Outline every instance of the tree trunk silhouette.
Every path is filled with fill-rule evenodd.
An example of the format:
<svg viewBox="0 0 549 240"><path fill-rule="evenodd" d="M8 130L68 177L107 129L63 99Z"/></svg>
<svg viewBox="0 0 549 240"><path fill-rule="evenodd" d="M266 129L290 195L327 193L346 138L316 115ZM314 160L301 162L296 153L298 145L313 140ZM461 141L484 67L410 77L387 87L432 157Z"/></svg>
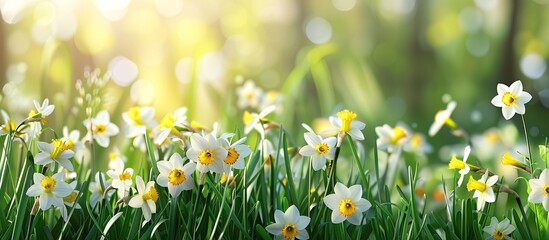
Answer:
<svg viewBox="0 0 549 240"><path fill-rule="evenodd" d="M522 4L521 0L511 0L509 29L507 33L506 37L502 46L502 61L501 66L500 75L499 79L495 79L496 82L504 82L508 84L508 85L518 79L518 76L516 72L516 56L514 46L516 36L518 32L518 22L520 17L520 13Z"/></svg>

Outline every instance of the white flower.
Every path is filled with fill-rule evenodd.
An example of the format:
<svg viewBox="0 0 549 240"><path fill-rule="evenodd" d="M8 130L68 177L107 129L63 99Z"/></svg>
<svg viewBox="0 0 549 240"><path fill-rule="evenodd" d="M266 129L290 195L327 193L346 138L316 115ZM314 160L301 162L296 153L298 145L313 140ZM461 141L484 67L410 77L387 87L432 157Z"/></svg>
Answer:
<svg viewBox="0 0 549 240"><path fill-rule="evenodd" d="M132 197L128 205L134 208L142 208L143 214L147 222L151 219L152 213L156 213L156 204L155 204L158 199L158 193L154 185L154 181L149 181L145 187L144 180L140 176L136 176L136 186L139 193Z"/></svg>
<svg viewBox="0 0 549 240"><path fill-rule="evenodd" d="M255 108L259 106L262 94L263 94L263 90L260 88L255 86L255 83L251 80L247 80L244 84L243 86L236 88L236 92L238 97L237 105L240 109L244 109L248 107Z"/></svg>
<svg viewBox="0 0 549 240"><path fill-rule="evenodd" d="M80 140L80 132L77 130L73 130L69 132L69 131L68 127L64 126L63 129L63 137L60 139L65 142L68 148L69 149L75 152L77 152L85 147L83 143Z"/></svg>
<svg viewBox="0 0 549 240"><path fill-rule="evenodd" d="M272 105L276 106L275 112L277 113L281 113L283 109L282 102L283 104L283 95L279 92L272 90L268 91L261 96L261 101L259 105L259 109L263 109L270 105Z"/></svg>
<svg viewBox="0 0 549 240"><path fill-rule="evenodd" d="M154 144L161 145L170 135L175 136L180 135L178 128L183 128L188 125L187 118L186 114L187 110L186 108L178 108L174 114L166 114L157 127L157 131L154 140Z"/></svg>
<svg viewBox="0 0 549 240"><path fill-rule="evenodd" d="M13 131L15 131L17 126L16 126L14 121L9 118L8 114L4 110L0 110L0 114L4 123L4 124L0 126L0 136L2 136L8 134Z"/></svg>
<svg viewBox="0 0 549 240"><path fill-rule="evenodd" d="M73 191L68 195L64 197L63 198L63 203L64 203L60 208L61 215L66 222L68 219L68 214L70 209L67 209L67 205L70 208L81 209L81 206L78 204L77 199L79 192L78 190L74 190L76 187L77 182L73 180L69 185Z"/></svg>
<svg viewBox="0 0 549 240"><path fill-rule="evenodd" d="M513 239L507 235L511 233L515 230L515 226L511 225L509 219L505 218L503 221L499 222L498 221L496 217L492 217L490 225L483 228L483 231L489 234L491 236L486 239L493 239L497 240L506 239Z"/></svg>
<svg viewBox="0 0 549 240"><path fill-rule="evenodd" d="M362 193L362 189L361 185L354 185L349 188L338 182L334 188L334 194L327 195L323 200L327 207L333 210L331 217L332 222L335 224L348 220L350 224L358 225L362 225L362 213L368 210L372 206L368 200L361 198Z"/></svg>
<svg viewBox="0 0 549 240"><path fill-rule="evenodd" d="M40 173L34 173L33 177L34 185L30 186L26 193L29 196L33 197L40 196L39 201L40 209L44 210L44 211L48 209L52 206L62 207L63 203L63 198L69 195L73 190L70 185L63 181L64 173L57 173L52 176L45 176Z"/></svg>
<svg viewBox="0 0 549 240"><path fill-rule="evenodd" d="M111 186L116 189L117 189L118 193L118 195L120 199L124 197L132 184L132 180L133 170L132 168L128 168L124 169L124 165L122 164L118 164L120 165L115 166L115 168L107 171L107 175L112 178L112 182Z"/></svg>
<svg viewBox="0 0 549 240"><path fill-rule="evenodd" d="M414 152L420 155L424 155L423 154L432 152L433 148L432 147L426 140L424 135L419 133L413 133L410 138L410 140L405 143L404 148L405 151L409 151Z"/></svg>
<svg viewBox="0 0 549 240"><path fill-rule="evenodd" d="M450 118L457 105L458 104L454 101L450 101L452 102L449 102L446 109L438 111L435 116L435 119L432 125L430 126L428 134L432 137L433 136L441 129L443 125L447 125L451 128L453 129L457 127L457 126L454 121Z"/></svg>
<svg viewBox="0 0 549 240"><path fill-rule="evenodd" d="M316 171L321 169L325 169L326 165L326 159L333 159L334 157L337 140L335 137L331 137L324 139L322 137L311 132L306 132L308 133L304 133L304 138L308 145L305 146L300 149L299 152L302 156L311 156L312 168Z"/></svg>
<svg viewBox="0 0 549 240"><path fill-rule="evenodd" d="M97 172L95 175L95 181L89 184L89 190L91 193L91 195L89 199L90 203L90 206L94 207L103 197L104 191L107 188L111 185L111 181L107 180L102 172ZM113 193L112 191L108 191L107 196L107 201ZM105 188L104 190L101 186L101 178L102 180Z"/></svg>
<svg viewBox="0 0 549 240"><path fill-rule="evenodd" d="M246 111L243 118L245 126L245 134L249 134L250 133L252 129L254 129L261 134L263 140L265 131L263 128L263 124L262 122L265 117L276 109L276 106L272 105L270 105L262 110L260 113L250 113Z"/></svg>
<svg viewBox="0 0 549 240"><path fill-rule="evenodd" d="M497 84L497 91L498 95L494 97L491 101L492 104L497 107L502 107L502 113L505 119L508 120L512 118L516 112L517 113L522 115L525 114L525 104L529 102L533 98L528 92L524 92L522 82L519 80L512 83L510 87L504 84Z"/></svg>
<svg viewBox="0 0 549 240"><path fill-rule="evenodd" d="M306 228L310 222L310 218L306 216L300 216L299 211L295 205L291 205L285 212L283 212L277 209L274 216L275 220L275 223L268 225L265 229L270 233L276 236L277 239L310 239Z"/></svg>
<svg viewBox="0 0 549 240"><path fill-rule="evenodd" d="M34 160L35 164L41 165L45 165L49 163L56 162L62 166L70 171L74 171L73 166L69 159L74 156L74 152L68 149L68 145L63 141L59 139L53 139L51 144L43 142L38 142L38 146L41 151L35 156Z"/></svg>
<svg viewBox="0 0 549 240"><path fill-rule="evenodd" d="M546 169L544 169L541 174L539 178L540 179L531 179L529 180L530 188L532 189L528 197L528 201L534 203L542 203L543 206L546 211L549 211L549 171Z"/></svg>
<svg viewBox="0 0 549 240"><path fill-rule="evenodd" d="M496 198L492 186L496 183L498 179L497 175L492 176L488 178L488 170L477 182L471 175L467 184L467 190L469 191L476 190L472 198L477 198L477 211L481 210L486 202L490 203L495 202Z"/></svg>
<svg viewBox="0 0 549 240"><path fill-rule="evenodd" d="M41 105L35 100L33 100L34 105L37 111L38 112L34 115L41 114L41 118L44 118L50 115L54 111L55 107L54 105L50 105L49 103L49 99L47 98L45 98L42 103L42 105Z"/></svg>
<svg viewBox="0 0 549 240"><path fill-rule="evenodd" d="M248 145L242 144L248 138L244 137L242 138L232 144L225 138L222 137L218 139L221 146L226 149L227 155L223 161L224 173L230 173L231 168L238 169L244 169L245 165L244 158L250 155L252 151Z"/></svg>
<svg viewBox="0 0 549 240"><path fill-rule="evenodd" d="M131 107L129 111L122 114L123 119L127 125L124 130L125 136L130 138L135 137L139 135L145 134L146 128L152 129L156 124L154 117L155 112L154 108L150 107Z"/></svg>
<svg viewBox="0 0 549 240"><path fill-rule="evenodd" d="M375 131L378 136L377 143L378 148L382 150L386 150L389 152L396 152L400 148L404 146L404 144L408 142L410 138L410 134L405 128L397 126L398 127L393 128L386 124L381 127L375 127Z"/></svg>
<svg viewBox="0 0 549 240"><path fill-rule="evenodd" d="M97 142L101 146L107 148L110 142L109 137L119 134L119 128L114 124L110 122L110 117L107 111L103 110L96 115L96 117L91 119L91 129L93 133L93 137ZM89 126L90 123L87 118L83 123L86 128L90 127Z"/></svg>
<svg viewBox="0 0 549 240"><path fill-rule="evenodd" d="M158 185L163 187L167 187L170 194L174 199L184 190L191 190L194 186L194 181L191 175L195 170L196 166L195 162L190 162L183 166L183 160L179 154L180 153L175 153L170 157L169 161L164 160L157 162L158 169L160 173L157 178Z"/></svg>
<svg viewBox="0 0 549 240"><path fill-rule="evenodd" d="M353 112L348 110L344 110L337 113L338 118L334 117L335 116L330 116L329 120L331 124L335 127L339 129L339 131L348 133L353 139L360 140L364 139L363 133L360 131L366 127L364 123L354 119L358 116Z"/></svg>
<svg viewBox="0 0 549 240"><path fill-rule="evenodd" d="M463 159L462 161L458 159L457 159L455 154L453 154L449 164L449 169L460 169L459 171L460 177L458 181L458 186L461 186L463 180L465 175L469 173L470 169L469 165L466 162L471 150L470 146L467 146L464 150Z"/></svg>
<svg viewBox="0 0 549 240"><path fill-rule="evenodd" d="M191 135L191 147L186 153L187 157L191 160L197 163L197 169L202 173L212 172L219 173L223 173L223 161L227 156L227 150L218 144L217 139L211 134L206 134L205 137L195 133Z"/></svg>
<svg viewBox="0 0 549 240"><path fill-rule="evenodd" d="M109 163L108 165L110 169L114 169L115 167L116 166L121 164L124 165L124 164L127 160L126 156L123 155L118 148L119 147L114 147L112 151L109 154Z"/></svg>

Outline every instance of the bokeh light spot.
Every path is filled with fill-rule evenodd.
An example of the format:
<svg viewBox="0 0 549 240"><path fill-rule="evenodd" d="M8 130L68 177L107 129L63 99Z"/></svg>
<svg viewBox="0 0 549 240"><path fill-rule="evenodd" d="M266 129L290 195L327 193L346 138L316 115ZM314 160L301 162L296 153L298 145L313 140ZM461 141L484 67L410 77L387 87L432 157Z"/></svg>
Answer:
<svg viewBox="0 0 549 240"><path fill-rule="evenodd" d="M540 78L545 72L547 66L546 62L541 55L540 55L536 53L530 53L523 56L522 57L520 61L520 68L523 74L529 78L536 80Z"/></svg>
<svg viewBox="0 0 549 240"><path fill-rule="evenodd" d="M332 33L332 29L330 23L324 19L319 17L316 17L311 19L307 22L305 31L307 36L310 41L316 44L322 44L327 42L331 39Z"/></svg>
<svg viewBox="0 0 549 240"><path fill-rule="evenodd" d="M124 87L130 85L137 77L139 73L138 66L134 62L127 58L123 56L117 56L110 61L109 66L109 70L112 74L112 80L120 86Z"/></svg>

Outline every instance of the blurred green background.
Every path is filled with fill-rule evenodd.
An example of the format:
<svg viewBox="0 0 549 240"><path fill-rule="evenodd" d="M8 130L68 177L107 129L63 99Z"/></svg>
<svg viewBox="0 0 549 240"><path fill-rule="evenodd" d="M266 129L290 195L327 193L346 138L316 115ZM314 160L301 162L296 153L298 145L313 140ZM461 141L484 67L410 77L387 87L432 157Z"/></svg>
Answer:
<svg viewBox="0 0 549 240"><path fill-rule="evenodd" d="M387 123L393 126L398 122L404 122L421 132L427 132L437 110L445 108L448 99L459 102L453 118L470 133L479 133L504 121L499 108L492 106L490 101L496 94L496 83L510 84L519 78L534 99L526 106L526 123L530 135L536 144L543 143L548 132L549 82L546 69L549 50L549 0L492 0L458 1L374 0L370 1L350 0L305 1L299 0L199 0L80 0L0 0L0 8L3 20L0 26L0 77L2 107L15 119L24 119L32 107L32 99L50 98L58 108L49 122L56 131L69 124L82 130L83 126L70 120L72 115L77 115L75 85L78 79L83 79L86 66L112 72L113 82L109 83L111 103L107 105L117 123L121 124L120 113L135 105L153 105L157 110L157 119L181 106L189 107L189 118L209 126L216 120L227 124L223 127L231 131L240 125L242 110L236 108L235 88L242 84L236 80L253 79L262 89L282 91L285 111L274 118L290 130L302 132L301 122L310 123L316 118L329 116L344 107L356 111L367 126L365 132L370 144L375 138L374 127ZM428 140L437 148L443 144L460 142L446 130ZM511 121L520 127L520 118L516 115Z"/></svg>

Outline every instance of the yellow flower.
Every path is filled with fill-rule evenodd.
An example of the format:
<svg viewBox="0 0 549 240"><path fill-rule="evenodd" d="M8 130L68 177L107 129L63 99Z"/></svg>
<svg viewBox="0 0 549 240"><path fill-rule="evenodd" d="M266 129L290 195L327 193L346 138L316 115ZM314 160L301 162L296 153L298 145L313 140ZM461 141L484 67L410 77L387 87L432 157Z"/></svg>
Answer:
<svg viewBox="0 0 549 240"><path fill-rule="evenodd" d="M366 125L362 122L355 120L358 114L348 110L344 110L337 113L337 118L333 116L330 117L329 120L331 124L342 132L348 133L353 139L362 140L364 139L363 133L361 131Z"/></svg>

